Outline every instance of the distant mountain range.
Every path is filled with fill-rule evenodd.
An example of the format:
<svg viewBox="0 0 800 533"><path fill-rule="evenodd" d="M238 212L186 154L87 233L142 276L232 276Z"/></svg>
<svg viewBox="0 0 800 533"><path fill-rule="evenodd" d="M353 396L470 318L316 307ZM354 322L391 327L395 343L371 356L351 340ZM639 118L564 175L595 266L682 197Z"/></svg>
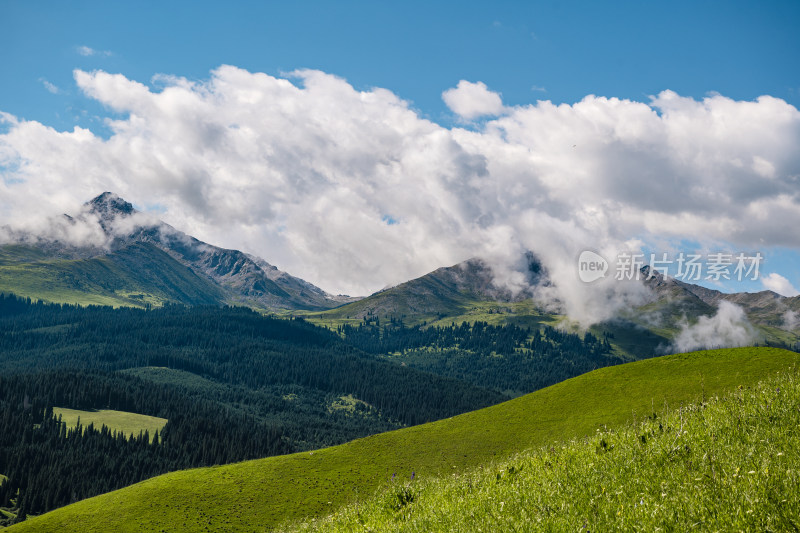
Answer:
<svg viewBox="0 0 800 533"><path fill-rule="evenodd" d="M363 299L330 294L308 282L280 270L263 259L237 250L224 249L201 241L165 223L142 215L129 202L107 191L85 204L83 211L74 218L64 215L67 225L89 221L99 226L106 239L106 245L77 246L62 240L18 233L13 242L0 246L0 291L56 302L113 305L156 306L171 302L192 305L238 304L274 312L300 313L315 322L330 324L359 321L368 317L401 319L408 324L485 320L491 323L535 326L541 323L559 324L564 318L532 300L530 291L515 294L494 285L491 267L480 259L472 259L452 266L440 268L424 276L381 291ZM771 291L727 294L656 274L642 282L653 292L649 304L622 312L615 319L593 326L592 331L612 335L617 349L632 356L666 351L681 328L703 316L712 316L723 300L742 307L761 341L794 346L800 339L796 321L800 313L800 297L786 298ZM532 287L550 284L547 272L533 254L526 255L528 283Z"/></svg>
<svg viewBox="0 0 800 533"><path fill-rule="evenodd" d="M376 293L366 298L327 311L312 313L309 318L331 325L369 319L402 319L405 324L425 323L442 325L480 320L495 324L513 324L535 327L542 323L570 327L563 316L531 297L535 287L550 284L547 272L533 254L526 256L529 289L513 295L508 291L493 287L491 267L480 259L473 259L448 267L441 268L421 277ZM599 335L609 334L620 356L636 358L675 351L674 340L684 328L697 322L700 317L713 317L723 301L741 307L752 328L752 340L757 343L796 347L800 341L800 297L784 297L768 290L754 293L724 293L664 276L656 271L650 276L646 265L641 272L642 283L652 292L646 305L621 310L613 319L593 325L591 331ZM722 339L718 343L710 342L709 347L720 347L725 344ZM725 328L723 321L713 327ZM725 333L711 330L708 335Z"/></svg>

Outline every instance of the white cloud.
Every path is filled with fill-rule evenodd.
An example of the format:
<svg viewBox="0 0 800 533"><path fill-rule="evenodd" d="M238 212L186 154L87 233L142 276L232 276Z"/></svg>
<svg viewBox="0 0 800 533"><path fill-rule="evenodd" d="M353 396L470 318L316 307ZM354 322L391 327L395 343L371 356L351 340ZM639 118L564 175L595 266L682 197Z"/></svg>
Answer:
<svg viewBox="0 0 800 533"><path fill-rule="evenodd" d="M442 98L447 106L462 119L469 120L484 116L496 116L502 114L504 109L500 95L489 90L483 82L473 83L462 79L455 88L448 89L442 93Z"/></svg>
<svg viewBox="0 0 800 533"><path fill-rule="evenodd" d="M783 328L791 331L797 328L800 324L800 317L797 312L791 310L787 310L783 315L784 323Z"/></svg>
<svg viewBox="0 0 800 533"><path fill-rule="evenodd" d="M522 251L532 250L542 258L555 283L539 295L555 302L583 324L612 315L615 306L644 299L640 284L580 283L575 265L580 251L589 247L609 258L648 239L726 242L746 250L767 245L800 246L800 235L785 228L800 226L800 151L800 111L782 100L766 96L748 103L715 95L697 101L666 91L646 102L588 96L573 105L544 102L509 108L483 84L463 82L451 93L452 109L464 118L503 113L475 129L446 128L424 119L388 89L357 90L340 78L318 71L297 71L289 80L222 65L205 82L159 76L159 91L117 73L75 71L79 90L123 116L106 122L112 133L106 140L81 127L65 132L0 112L0 224L31 225L44 214L76 213L83 202L108 189L137 204L166 206L162 217L172 225L211 243L251 252L334 293L365 294L473 256L488 257L503 283L519 287L523 280L516 271Z"/></svg>
<svg viewBox="0 0 800 533"><path fill-rule="evenodd" d="M40 80L47 91L51 93L52 94L58 94L60 93L60 89L54 84L43 78L40 78Z"/></svg>
<svg viewBox="0 0 800 533"><path fill-rule="evenodd" d="M707 349L737 347L751 345L757 340L756 331L749 322L742 308L727 301L722 301L715 315L710 317L702 316L695 325L684 323L682 329L673 342L675 352L688 352L700 349Z"/></svg>
<svg viewBox="0 0 800 533"><path fill-rule="evenodd" d="M108 51L98 50L92 48L84 45L77 47L77 51L80 55L88 57L93 56L101 56L108 57L112 55L112 52Z"/></svg>
<svg viewBox="0 0 800 533"><path fill-rule="evenodd" d="M783 296L792 297L800 295L800 291L797 290L788 279L781 275L776 273L771 273L765 277L761 277L761 281L764 287Z"/></svg>

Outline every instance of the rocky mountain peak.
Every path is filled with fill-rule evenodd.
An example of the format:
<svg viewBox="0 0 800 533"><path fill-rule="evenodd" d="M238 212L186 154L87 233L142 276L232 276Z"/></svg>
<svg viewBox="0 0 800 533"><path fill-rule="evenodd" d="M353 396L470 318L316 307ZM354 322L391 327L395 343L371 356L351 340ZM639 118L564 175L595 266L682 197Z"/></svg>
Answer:
<svg viewBox="0 0 800 533"><path fill-rule="evenodd" d="M109 220L121 216L128 216L137 212L134 208L132 204L126 201L115 193L109 192L104 192L87 203L86 205L92 213L96 214L103 220Z"/></svg>

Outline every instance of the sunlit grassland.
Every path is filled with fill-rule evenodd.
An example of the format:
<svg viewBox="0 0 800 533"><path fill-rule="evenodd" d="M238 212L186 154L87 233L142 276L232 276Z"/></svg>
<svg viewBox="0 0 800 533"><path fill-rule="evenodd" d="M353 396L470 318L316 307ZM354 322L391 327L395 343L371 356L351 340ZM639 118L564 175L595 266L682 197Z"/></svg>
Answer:
<svg viewBox="0 0 800 533"><path fill-rule="evenodd" d="M147 304L162 305L163 301L148 294L114 290L103 286L103 279L113 279L120 276L112 262L101 259L88 261L50 260L33 263L15 264L0 264L0 293L12 293L35 300L83 305L103 305L116 307L123 306L143 307Z"/></svg>
<svg viewBox="0 0 800 533"><path fill-rule="evenodd" d="M193 305L220 303L222 296L220 289L174 260L166 253L152 245L144 243L137 243L110 254L78 259L60 257L54 252L50 255L33 246L17 245L0 245L0 291L47 302L86 305L98 305L140 307L157 307L169 302L180 302Z"/></svg>
<svg viewBox="0 0 800 533"><path fill-rule="evenodd" d="M127 437L136 436L147 431L151 439L165 427L167 420L162 418L127 412L112 410L96 410L88 411L54 407L53 412L56 417L61 417L61 421L69 428L75 428L79 421L84 430L92 423L97 430L104 425L114 432L121 433Z"/></svg>
<svg viewBox="0 0 800 533"><path fill-rule="evenodd" d="M604 368L495 406L440 421L364 438L331 448L216 467L182 471L160 476L123 489L79 502L14 526L10 531L79 531L83 533L106 531L263 531L289 520L301 520L329 515L344 505L371 498L377 490L385 490L391 479L409 479L413 471L418 482L465 474L479 468L494 472L498 463L528 449L546 446L558 450L572 439L595 439L598 429L619 427L655 414L662 421L666 412L743 387L750 387L777 372L796 367L800 354L771 348L744 348L680 354ZM620 489L604 479L599 494ZM610 441L615 447L606 457L614 462L616 449L626 438ZM555 514L561 503L541 503ZM575 486L588 486L585 479L575 474ZM629 500L613 501L628 506ZM539 469L525 466L523 472ZM633 475L628 470L618 475ZM641 492L649 489L633 487Z"/></svg>
<svg viewBox="0 0 800 533"><path fill-rule="evenodd" d="M538 447L469 472L419 481L398 480L376 496L340 509L326 519L308 521L282 530L310 531L588 531L797 531L800 526L800 376L796 369L774 375L753 386L743 387L692 405L671 408L618 429L605 430L562 444Z"/></svg>
<svg viewBox="0 0 800 533"><path fill-rule="evenodd" d="M491 325L513 325L537 329L543 324L558 325L562 316L542 312L531 299L517 302L500 302L465 299L448 309L445 315L433 313L412 313L405 315L401 312L394 312L388 315L377 315L383 323L393 318L400 320L407 326L415 326L423 323L427 326L449 326L453 323L458 324L465 322L472 324L476 322L485 322ZM358 310L349 311L349 306L319 312L295 312L314 324L334 329L338 326L347 324L357 326L363 319L356 316Z"/></svg>

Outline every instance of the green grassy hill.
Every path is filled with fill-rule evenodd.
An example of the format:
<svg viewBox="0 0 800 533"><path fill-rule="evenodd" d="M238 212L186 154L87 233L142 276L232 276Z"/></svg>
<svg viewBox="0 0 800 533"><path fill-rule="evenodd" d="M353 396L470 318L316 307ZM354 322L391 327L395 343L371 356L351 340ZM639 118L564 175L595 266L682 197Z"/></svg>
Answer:
<svg viewBox="0 0 800 533"><path fill-rule="evenodd" d="M127 488L70 505L12 527L9 532L122 531L263 531L289 520L325 516L347 503L368 497L387 485L393 476L407 480L413 472L422 480L485 466L529 448L563 442L574 438L594 435L599 428L614 427L723 392L750 385L800 362L800 354L771 348L745 348L672 355L598 370L499 405L436 422L382 434L326 449L223 466L177 472L154 478Z"/></svg>
<svg viewBox="0 0 800 533"><path fill-rule="evenodd" d="M374 497L340 509L326 519L306 521L295 528L299 531L382 531L389 532L414 531L797 531L800 526L800 433L800 374L795 370L773 376L756 385L680 409L616 430L609 430L562 445L536 448L457 477L447 476L423 482L400 480ZM283 530L296 530L290 524Z"/></svg>

